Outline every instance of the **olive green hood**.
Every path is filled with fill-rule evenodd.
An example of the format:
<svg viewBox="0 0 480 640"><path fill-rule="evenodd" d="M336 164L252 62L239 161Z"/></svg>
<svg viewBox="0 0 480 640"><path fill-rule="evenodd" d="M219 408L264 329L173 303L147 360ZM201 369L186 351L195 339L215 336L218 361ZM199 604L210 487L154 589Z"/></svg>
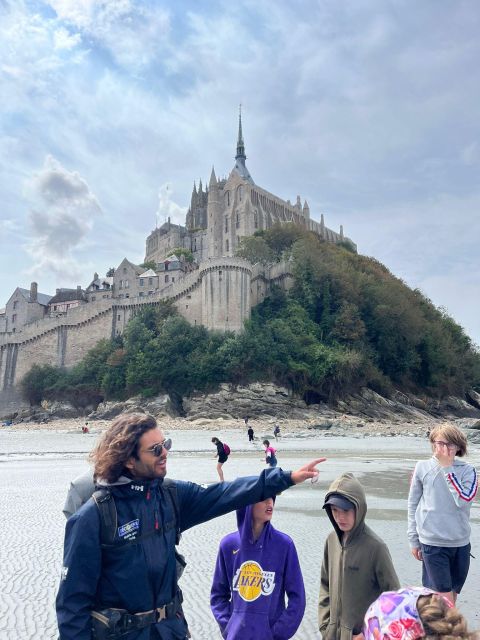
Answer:
<svg viewBox="0 0 480 640"><path fill-rule="evenodd" d="M352 473L344 473L332 482L325 497L324 505L332 494L339 494L345 497L355 505L355 524L348 537L349 541L353 540L355 537L361 533L365 525L365 519L367 511L367 506L365 493L363 487L360 482L356 479ZM335 521L332 514L330 505L326 505L325 510L340 540L342 539L342 534Z"/></svg>
<svg viewBox="0 0 480 640"><path fill-rule="evenodd" d="M334 528L328 536L325 543L321 574L318 612L319 628L323 640L352 640L352 636L361 632L365 614L370 604L384 591L393 591L400 587L387 546L365 523L367 508L365 493L361 483L350 473L344 473L331 484L325 498L326 501L334 493L339 494L353 503L356 511L354 526L346 538L335 523L329 504L325 508Z"/></svg>

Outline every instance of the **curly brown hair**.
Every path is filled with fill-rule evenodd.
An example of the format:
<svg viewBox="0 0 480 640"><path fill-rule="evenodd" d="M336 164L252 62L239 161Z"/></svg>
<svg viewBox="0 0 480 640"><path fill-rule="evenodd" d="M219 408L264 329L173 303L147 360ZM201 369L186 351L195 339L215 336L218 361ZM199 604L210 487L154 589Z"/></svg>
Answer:
<svg viewBox="0 0 480 640"><path fill-rule="evenodd" d="M468 633L466 620L456 607L449 608L443 597L434 594L429 596L421 596L417 602L417 610L422 621L425 632L425 640L456 640L465 639L472 640L479 637L474 633Z"/></svg>
<svg viewBox="0 0 480 640"><path fill-rule="evenodd" d="M157 427L157 423L154 417L146 414L133 413L120 415L111 425L90 454L90 459L94 466L94 477L103 479L112 484L121 476L130 457L138 457L138 443L144 433Z"/></svg>

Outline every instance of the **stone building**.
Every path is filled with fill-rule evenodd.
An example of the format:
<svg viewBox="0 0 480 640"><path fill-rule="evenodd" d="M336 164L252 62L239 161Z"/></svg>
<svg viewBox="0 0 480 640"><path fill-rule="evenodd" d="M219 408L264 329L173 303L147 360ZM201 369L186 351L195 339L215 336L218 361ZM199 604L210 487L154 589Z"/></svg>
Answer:
<svg viewBox="0 0 480 640"><path fill-rule="evenodd" d="M91 283L86 287L86 295L88 302L94 302L97 300L112 298L113 288L113 276L99 277L98 273L95 272Z"/></svg>
<svg viewBox="0 0 480 640"><path fill-rule="evenodd" d="M43 318L48 312L48 305L52 296L38 292L38 286L36 282L31 282L30 290L19 287L16 288L6 305L3 333L15 333L22 330L24 326Z"/></svg>
<svg viewBox="0 0 480 640"><path fill-rule="evenodd" d="M55 317L66 314L69 310L87 302L87 298L85 293L79 285L76 289L60 288L56 288L56 294L49 300L48 307L48 315L51 317Z"/></svg>
<svg viewBox="0 0 480 640"><path fill-rule="evenodd" d="M317 234L327 242L336 243L348 243L356 251L356 246L350 238L345 237L341 225L338 233L327 227L322 213L319 222L311 219L309 206L306 200L302 203L298 195L295 204L275 196L255 183L246 166L246 156L240 114L235 164L227 179L217 180L213 168L208 187L204 190L200 181L198 191L195 182L185 226L170 223L170 219L160 227L151 232L146 241L145 261L161 262L173 248L183 248L191 251L198 265L208 258L233 257L242 237L253 235L256 231L268 229L277 224L294 223Z"/></svg>

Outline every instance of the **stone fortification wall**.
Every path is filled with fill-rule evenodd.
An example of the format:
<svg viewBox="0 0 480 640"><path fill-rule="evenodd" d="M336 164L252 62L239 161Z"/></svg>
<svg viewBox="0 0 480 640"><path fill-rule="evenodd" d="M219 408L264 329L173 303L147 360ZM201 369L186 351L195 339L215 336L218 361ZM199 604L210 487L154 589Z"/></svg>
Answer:
<svg viewBox="0 0 480 640"><path fill-rule="evenodd" d="M293 279L290 263L279 263L271 267L253 266L245 259L234 257L206 259L199 269L188 274L179 281L168 285L152 296L123 299L113 298L94 302L72 309L64 316L37 321L24 327L22 332L0 336L0 407L4 404L3 399L12 395L21 379L34 363L70 367L78 363L100 339L122 334L129 319L144 305L157 305L169 298L181 314L192 324L202 324L212 330L242 332L244 322L250 315L251 309L267 295L271 281L288 289ZM257 296L257 282L262 293Z"/></svg>
<svg viewBox="0 0 480 640"><path fill-rule="evenodd" d="M5 336L0 344L0 389L6 390L17 384L33 364L61 366L72 366L80 361L89 349L93 347L100 339L112 336L112 299L73 308L67 315L55 318L46 318L25 326L21 332Z"/></svg>
<svg viewBox="0 0 480 640"><path fill-rule="evenodd" d="M202 324L213 330L241 332L245 321L250 315L251 306L250 299L251 266L249 262L241 258L230 257L210 259L201 265L202 295Z"/></svg>
<svg viewBox="0 0 480 640"><path fill-rule="evenodd" d="M282 261L270 266L261 265L259 262L252 267L251 288L251 306L253 307L262 302L269 294L271 290L271 286L276 285L287 291L294 285L293 264L289 261Z"/></svg>

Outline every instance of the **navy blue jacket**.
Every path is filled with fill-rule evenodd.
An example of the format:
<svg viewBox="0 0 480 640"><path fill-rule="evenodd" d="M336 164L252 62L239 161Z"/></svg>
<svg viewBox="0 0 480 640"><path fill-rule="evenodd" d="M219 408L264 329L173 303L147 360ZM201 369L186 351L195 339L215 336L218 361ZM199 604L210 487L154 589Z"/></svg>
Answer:
<svg viewBox="0 0 480 640"><path fill-rule="evenodd" d="M141 536L142 540L137 544L129 544L124 550L100 548L100 513L92 498L67 521L64 546L64 563L61 581L56 603L60 640L92 640L90 610L112 607L126 609L132 613L147 611L173 601L176 589L175 530L162 531L163 525L174 520L173 508L169 499L165 497L161 479L147 482L126 479L124 484L111 485L110 489L115 498L118 517L116 538L126 540ZM233 481L204 486L189 482L176 481L179 507L180 530L184 531L196 525L239 508L271 497L291 486L291 474L280 469L267 469L258 476L239 478ZM186 636L186 622L181 618L173 618L156 624L157 637L163 640L183 640ZM122 640L150 640L151 627L122 636ZM162 532L147 536L157 525Z"/></svg>

